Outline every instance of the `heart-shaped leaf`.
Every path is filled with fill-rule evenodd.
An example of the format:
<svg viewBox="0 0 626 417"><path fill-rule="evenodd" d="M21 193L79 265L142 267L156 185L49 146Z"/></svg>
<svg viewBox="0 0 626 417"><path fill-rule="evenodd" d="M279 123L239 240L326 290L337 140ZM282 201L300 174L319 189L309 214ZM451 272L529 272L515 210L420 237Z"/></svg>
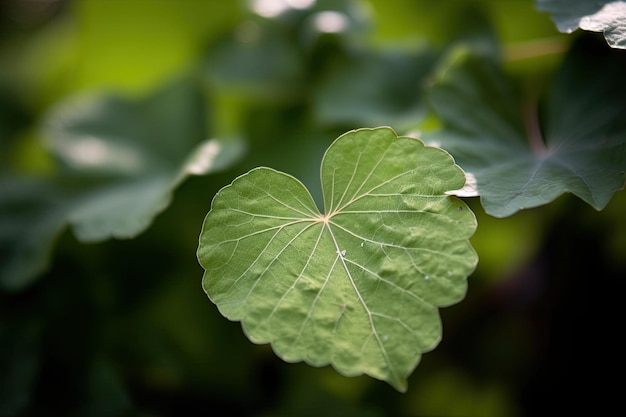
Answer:
<svg viewBox="0 0 626 417"><path fill-rule="evenodd" d="M434 348L442 336L438 308L461 300L466 292L466 278L475 268L477 257L468 240L476 228L475 216L462 201L444 193L463 186L464 174L445 151L424 145L417 139L397 136L390 128L352 130L339 138L328 149L323 159L321 173L325 211L320 213L307 189L295 177L267 168L257 168L241 176L215 196L201 233L197 257L204 269L203 288L225 317L242 322L244 332L255 343L271 343L275 352L286 361L304 361L315 366L331 364L343 375L366 374L386 381L401 392L406 390L406 379L418 363L422 353Z"/></svg>
<svg viewBox="0 0 626 417"><path fill-rule="evenodd" d="M588 31L603 32L608 44L614 48L626 49L626 2L619 0L597 0L593 1L585 0L537 0L537 7L550 13L558 28L561 32L570 33L579 28Z"/></svg>
<svg viewBox="0 0 626 417"><path fill-rule="evenodd" d="M428 143L435 143L450 152L465 171L475 175L482 204L486 212L497 217L506 217L522 209L539 206L550 202L565 192L571 192L598 210L604 208L616 191L623 188L626 168L626 86L622 81L626 60L626 55L592 39L581 38L573 47L556 77L542 114L536 103L522 101L514 85L494 62L465 50L456 50L438 76L431 93L433 106L444 122L444 129L424 134L423 139Z"/></svg>

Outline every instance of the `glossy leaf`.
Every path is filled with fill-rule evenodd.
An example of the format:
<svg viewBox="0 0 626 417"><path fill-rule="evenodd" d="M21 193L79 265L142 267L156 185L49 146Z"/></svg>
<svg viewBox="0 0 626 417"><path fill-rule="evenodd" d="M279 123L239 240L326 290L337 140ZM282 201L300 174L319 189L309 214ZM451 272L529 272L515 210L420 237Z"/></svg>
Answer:
<svg viewBox="0 0 626 417"><path fill-rule="evenodd" d="M288 362L303 361L315 366L331 364L343 375L366 374L386 381L401 392L406 390L408 376L418 363L422 353L434 348L442 336L438 307L449 305L463 299L466 289L466 278L474 269L477 258L468 240L476 228L475 218L465 204L444 192L462 187L465 176L448 154L440 149L425 146L417 139L397 136L390 128L353 130L341 136L328 149L323 159L321 173L325 213L320 213L307 189L296 178L269 168L257 168L239 177L215 196L201 233L197 257L204 269L203 288L225 317L242 322L244 332L254 343L271 343L276 354Z"/></svg>
<svg viewBox="0 0 626 417"><path fill-rule="evenodd" d="M614 48L626 49L626 2L618 0L537 0L537 7L550 13L558 28L561 32L570 33L579 28L588 31L603 32L608 44Z"/></svg>
<svg viewBox="0 0 626 417"><path fill-rule="evenodd" d="M513 82L507 79L502 70L492 61L459 49L450 58L439 74L432 91L432 103L444 122L444 129L424 135L425 141L437 144L450 152L462 168L476 177L478 190L485 211L497 217L506 217L522 209L539 206L550 202L565 192L571 192L598 210L604 208L616 191L623 188L626 167L626 88L621 80L626 66L626 56L590 39L582 39L569 54L555 80L546 103L545 112L539 112L535 102L521 100Z"/></svg>

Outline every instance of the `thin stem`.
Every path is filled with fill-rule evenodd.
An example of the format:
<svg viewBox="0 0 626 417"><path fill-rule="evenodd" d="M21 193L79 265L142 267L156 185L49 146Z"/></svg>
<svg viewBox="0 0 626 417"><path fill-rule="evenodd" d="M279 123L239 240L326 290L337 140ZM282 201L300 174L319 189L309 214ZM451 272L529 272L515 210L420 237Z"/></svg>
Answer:
<svg viewBox="0 0 626 417"><path fill-rule="evenodd" d="M546 56L547 55L554 55L564 53L568 47L568 43L565 37L553 37L549 38L538 39L506 45L504 49L504 57L506 61L511 61L529 59Z"/></svg>
<svg viewBox="0 0 626 417"><path fill-rule="evenodd" d="M538 116L538 108L536 100L526 102L523 108L524 122L528 138L529 144L534 154L541 157L545 156L548 152L545 141L542 134Z"/></svg>

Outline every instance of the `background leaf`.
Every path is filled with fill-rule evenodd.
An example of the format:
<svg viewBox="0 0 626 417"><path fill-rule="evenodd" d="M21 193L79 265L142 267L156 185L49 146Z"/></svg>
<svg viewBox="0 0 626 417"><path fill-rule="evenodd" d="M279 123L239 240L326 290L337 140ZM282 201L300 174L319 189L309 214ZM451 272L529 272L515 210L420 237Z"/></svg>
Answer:
<svg viewBox="0 0 626 417"><path fill-rule="evenodd" d="M86 188L81 189L78 203L72 208L69 218L79 239L87 241L95 241L112 237L123 238L133 237L147 227L155 216L168 205L173 190L190 173L200 175L223 167L234 160L242 149L242 142L232 141L204 140L206 133L206 115L205 104L194 83L187 80L167 85L146 98L134 101L113 94L82 97L66 102L53 111L44 127L50 149L69 167L69 174L93 179Z"/></svg>
<svg viewBox="0 0 626 417"><path fill-rule="evenodd" d="M604 32L604 35L609 45L614 48L626 49L626 2L622 1L608 0L537 0L537 8L550 12L560 32L570 33L579 28L585 30L597 32Z"/></svg>
<svg viewBox="0 0 626 417"><path fill-rule="evenodd" d="M316 91L315 100L315 116L323 123L331 125L374 127L382 124L391 125L399 129L408 129L414 127L425 112L423 96L427 77L432 70L438 55L433 49L423 47L413 51L405 51L388 49L379 51L371 50L353 50L341 61L328 70L328 74Z"/></svg>
<svg viewBox="0 0 626 417"><path fill-rule="evenodd" d="M134 100L112 94L98 94L74 98L53 109L43 125L48 147L63 164L53 181L8 178L0 184L0 190L4 196L0 204L3 219L0 223L0 245L5 248L0 276L0 287L15 289L24 287L45 267L55 239L67 224L71 224L79 240L92 242L112 238L131 238L145 230L157 215L168 206L173 191L189 174L200 175L222 169L240 156L244 146L240 140L205 139L206 105L194 84L188 80L167 85L145 98Z"/></svg>
<svg viewBox="0 0 626 417"><path fill-rule="evenodd" d="M546 204L566 192L571 192L599 210L606 206L614 192L624 187L624 172L626 168L626 103L623 99L626 93L621 77L626 66L626 56L590 39L581 39L564 62L547 100L544 114L539 111L537 103L531 99L524 101L516 90L516 86L494 62L461 50L453 54L439 75L432 91L433 106L444 122L444 130L424 134L424 140L436 143L451 153L462 168L476 176L481 202L488 213L498 217L509 216L522 209Z"/></svg>
<svg viewBox="0 0 626 417"><path fill-rule="evenodd" d="M66 224L67 214L67 208L64 203L64 194L53 185L44 180L35 180L6 176L0 183L0 237L0 289L17 289L22 288L32 281L41 271L47 267L52 250L54 241L64 228Z"/></svg>
<svg viewBox="0 0 626 417"><path fill-rule="evenodd" d="M406 379L417 364L422 352L433 349L442 335L437 307L458 302L465 295L467 275L475 268L477 258L468 240L476 228L475 217L460 200L443 194L464 184L464 176L446 152L425 146L419 140L397 136L390 128L349 131L330 146L322 161L322 180L325 214L320 214L306 188L292 176L267 168L257 168L241 176L218 193L205 220L198 250L199 260L205 270L202 286L226 318L242 321L245 334L256 343L271 343L276 353L286 361L303 361L316 366L331 364L343 375L367 374L386 381L400 391L406 391Z"/></svg>
<svg viewBox="0 0 626 417"><path fill-rule="evenodd" d="M202 97L193 83L188 82L174 83L137 102L113 95L104 95L64 104L48 120L46 133L52 150L81 176L107 175L104 181L98 178L96 184L91 184L89 191L84 191L79 205L73 208L69 217L80 240L99 240L111 237L126 238L134 236L149 225L153 217L168 205L173 189L189 174L201 175L222 168L237 158L242 148L241 142L233 141L203 140L206 134L206 112Z"/></svg>

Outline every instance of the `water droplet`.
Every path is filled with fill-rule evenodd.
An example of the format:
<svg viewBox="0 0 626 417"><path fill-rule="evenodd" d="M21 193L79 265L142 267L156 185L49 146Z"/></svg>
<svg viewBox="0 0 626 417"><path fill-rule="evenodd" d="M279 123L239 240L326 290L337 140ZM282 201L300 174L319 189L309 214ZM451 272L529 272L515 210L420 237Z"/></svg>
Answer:
<svg viewBox="0 0 626 417"><path fill-rule="evenodd" d="M383 341L387 341L388 339L388 335L383 335L382 338Z"/></svg>
<svg viewBox="0 0 626 417"><path fill-rule="evenodd" d="M429 275L425 275L424 278L425 280L429 280L430 278L430 276Z"/></svg>
<svg viewBox="0 0 626 417"><path fill-rule="evenodd" d="M345 257L346 253L346 250L342 250L340 253L342 257Z"/></svg>
<svg viewBox="0 0 626 417"><path fill-rule="evenodd" d="M363 242L361 242L360 246L363 247L365 242L364 240Z"/></svg>

